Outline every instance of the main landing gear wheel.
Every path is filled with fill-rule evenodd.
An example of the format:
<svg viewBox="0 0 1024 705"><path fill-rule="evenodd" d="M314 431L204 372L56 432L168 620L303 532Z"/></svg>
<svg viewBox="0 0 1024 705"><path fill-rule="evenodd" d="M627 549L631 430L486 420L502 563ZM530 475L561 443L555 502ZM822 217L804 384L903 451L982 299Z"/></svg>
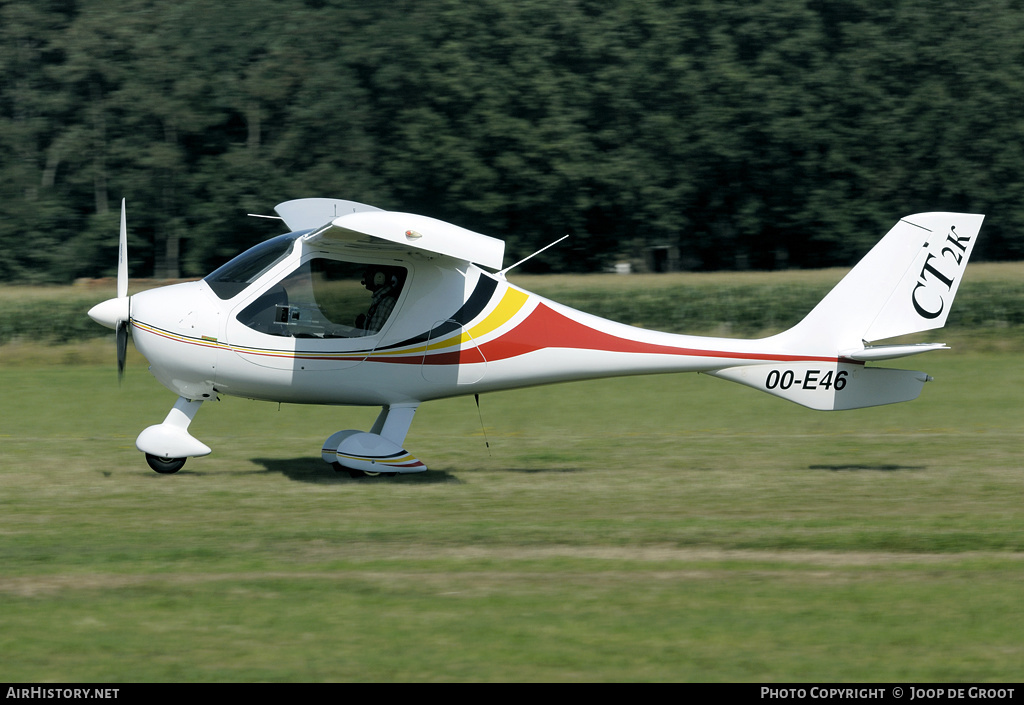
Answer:
<svg viewBox="0 0 1024 705"><path fill-rule="evenodd" d="M335 462L330 464L336 472L345 472L352 478L376 477L380 476L385 477L394 477L399 473L393 472L369 472L350 468L343 466L339 462Z"/></svg>
<svg viewBox="0 0 1024 705"><path fill-rule="evenodd" d="M370 478L377 477L395 477L399 473L393 472L382 472L360 471L350 471L350 475L353 477L366 477ZM357 473L359 474L352 474Z"/></svg>
<svg viewBox="0 0 1024 705"><path fill-rule="evenodd" d="M173 474L180 470L186 462L187 458L163 458L147 453L145 457L150 467L159 474Z"/></svg>

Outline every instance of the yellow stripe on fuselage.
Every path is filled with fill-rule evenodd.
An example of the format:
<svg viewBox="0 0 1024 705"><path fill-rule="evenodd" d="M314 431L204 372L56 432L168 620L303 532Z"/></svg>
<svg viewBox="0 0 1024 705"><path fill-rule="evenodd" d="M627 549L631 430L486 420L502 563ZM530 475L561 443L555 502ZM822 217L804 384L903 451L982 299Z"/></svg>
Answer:
<svg viewBox="0 0 1024 705"><path fill-rule="evenodd" d="M508 288L497 306L487 317L467 332L452 335L435 342L415 347L389 351L377 351L373 353L374 357L379 357L399 355L424 354L456 345L460 346L490 333L506 323L521 310L528 300L528 294L512 288Z"/></svg>

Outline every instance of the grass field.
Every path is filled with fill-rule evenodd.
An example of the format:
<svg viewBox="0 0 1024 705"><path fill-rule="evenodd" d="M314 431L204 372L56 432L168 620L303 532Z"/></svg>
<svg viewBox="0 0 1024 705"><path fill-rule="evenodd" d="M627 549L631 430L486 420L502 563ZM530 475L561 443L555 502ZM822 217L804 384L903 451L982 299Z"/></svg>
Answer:
<svg viewBox="0 0 1024 705"><path fill-rule="evenodd" d="M318 458L321 440L339 428L369 428L376 410L276 405L231 399L205 405L190 430L215 450L170 477L152 473L133 443L140 429L162 420L174 399L135 361L119 390L112 359L102 366L41 364L32 360L67 361L58 350L18 355L18 366L0 366L4 405L0 447L0 681L895 681L1018 681L1024 671L1024 491L1024 415L1018 397L1024 371L1016 353L966 349L931 354L909 361L937 378L914 403L832 414L817 413L710 377L691 375L607 380L487 395L481 401L488 448L472 398L425 404L405 444L432 468L424 475L359 481L335 473Z"/></svg>

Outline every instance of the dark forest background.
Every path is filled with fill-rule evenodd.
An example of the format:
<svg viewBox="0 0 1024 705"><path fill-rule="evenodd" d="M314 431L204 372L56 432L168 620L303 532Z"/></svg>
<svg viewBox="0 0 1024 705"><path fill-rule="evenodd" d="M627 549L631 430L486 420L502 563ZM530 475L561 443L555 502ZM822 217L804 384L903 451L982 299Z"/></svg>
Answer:
<svg viewBox="0 0 1024 705"><path fill-rule="evenodd" d="M508 263L569 232L574 237L525 266L560 271L593 271L654 244L678 247L686 269L767 269L850 264L903 215L928 210L961 210L988 214L976 259L1024 259L1024 10L1018 1L906 0L486 0L332 1L326 0L33 0L0 2L0 282L61 282L115 271L119 200L127 197L132 275L166 277L203 275L240 250L282 230L279 223L245 217L246 212L269 214L277 202L305 196L339 197L440 218L508 241Z"/></svg>

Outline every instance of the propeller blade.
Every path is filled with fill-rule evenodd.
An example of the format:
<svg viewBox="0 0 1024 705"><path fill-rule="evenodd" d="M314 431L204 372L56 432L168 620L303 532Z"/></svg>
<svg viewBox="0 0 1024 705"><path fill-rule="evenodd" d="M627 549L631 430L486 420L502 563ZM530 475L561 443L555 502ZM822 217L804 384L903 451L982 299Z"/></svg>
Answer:
<svg viewBox="0 0 1024 705"><path fill-rule="evenodd" d="M127 237L125 199L122 199L119 245L119 256L117 278L117 297L96 304L88 311L88 315L96 322L115 330L118 378L120 384L124 374L129 328L131 321L131 302L128 292Z"/></svg>
<svg viewBox="0 0 1024 705"><path fill-rule="evenodd" d="M120 236L119 243L119 255L117 279L117 297L120 298L127 296L128 284L127 240L126 215L126 202L123 197L121 205Z"/></svg>
<svg viewBox="0 0 1024 705"><path fill-rule="evenodd" d="M119 385L123 382L127 350L128 330L130 323L130 300L127 296L128 292L127 228L126 223L126 199L122 197L120 223L117 282L117 299L125 301L123 316L118 319L116 325L116 346L118 379Z"/></svg>
<svg viewBox="0 0 1024 705"><path fill-rule="evenodd" d="M123 379L125 367L128 336L128 321L119 321L116 330L116 344L117 358L118 380L120 384Z"/></svg>

